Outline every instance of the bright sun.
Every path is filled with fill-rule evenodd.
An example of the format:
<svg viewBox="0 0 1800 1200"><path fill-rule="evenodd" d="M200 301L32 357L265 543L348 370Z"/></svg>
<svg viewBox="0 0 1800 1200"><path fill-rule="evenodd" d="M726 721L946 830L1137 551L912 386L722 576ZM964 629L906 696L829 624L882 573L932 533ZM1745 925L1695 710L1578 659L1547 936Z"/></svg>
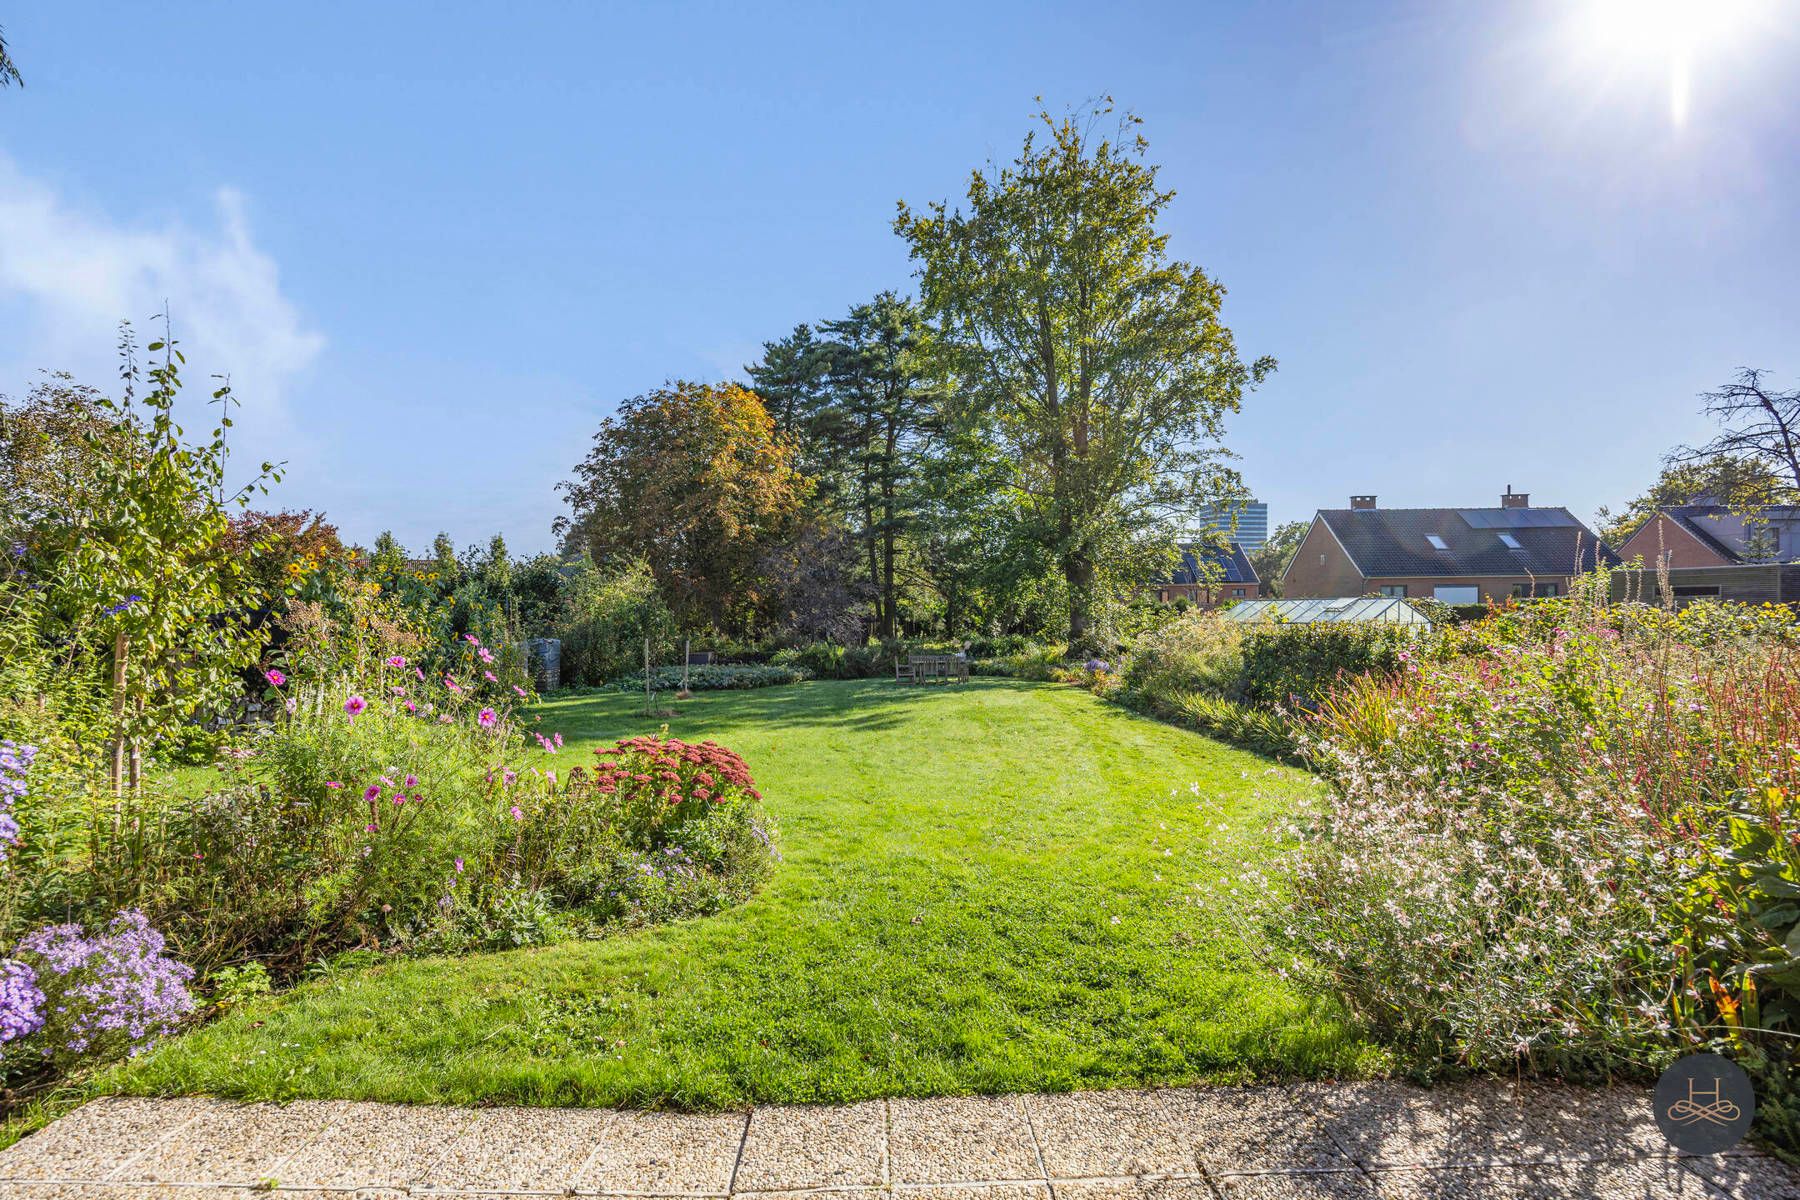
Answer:
<svg viewBox="0 0 1800 1200"><path fill-rule="evenodd" d="M1585 43L1583 49L1621 73L1654 72L1667 77L1671 121L1679 127L1687 122L1695 62L1720 48L1745 47L1772 15L1781 0L1588 0L1580 6L1576 36Z"/></svg>

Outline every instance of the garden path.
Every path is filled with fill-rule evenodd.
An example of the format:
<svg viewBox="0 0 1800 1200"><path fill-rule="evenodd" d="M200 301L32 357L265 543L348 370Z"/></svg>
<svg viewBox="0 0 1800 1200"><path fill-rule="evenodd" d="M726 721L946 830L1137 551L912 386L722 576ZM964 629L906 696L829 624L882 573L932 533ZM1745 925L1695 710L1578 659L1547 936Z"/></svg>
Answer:
<svg viewBox="0 0 1800 1200"><path fill-rule="evenodd" d="M1800 1196L1800 1173L1749 1149L1710 1159L1675 1156L1652 1123L1647 1091L1483 1082L1431 1089L1377 1082L870 1101L840 1106L766 1106L743 1112L703 1115L594 1109L420 1107L334 1101L250 1105L203 1098L98 1099L0 1153L0 1194L17 1200L248 1199L257 1188L311 1200L341 1197L580 1195L794 1199L807 1193L857 1200L1214 1200L1225 1198L1631 1197L1760 1200Z"/></svg>

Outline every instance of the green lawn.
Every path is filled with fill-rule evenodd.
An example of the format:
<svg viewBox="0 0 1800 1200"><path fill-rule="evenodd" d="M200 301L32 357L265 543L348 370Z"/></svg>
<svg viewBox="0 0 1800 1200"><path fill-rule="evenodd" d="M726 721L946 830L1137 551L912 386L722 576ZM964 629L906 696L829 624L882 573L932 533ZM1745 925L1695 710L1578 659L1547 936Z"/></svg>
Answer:
<svg viewBox="0 0 1800 1200"><path fill-rule="evenodd" d="M696 697L668 722L676 737L719 740L745 755L780 826L785 860L759 897L731 913L585 943L453 959L414 960L309 984L176 1040L106 1081L128 1092L204 1092L242 1098L341 1097L390 1101L653 1105L702 1109L758 1101L826 1100L1368 1072L1379 1059L1329 1002L1299 993L1245 953L1242 929L1250 915L1227 892L1238 865L1266 852L1268 822L1313 784L1304 774L1130 714L1072 688L980 679L958 688L904 689L888 681L826 682ZM545 702L542 725L569 738L559 766L589 761L592 747L660 723L632 713L642 699L605 694Z"/></svg>

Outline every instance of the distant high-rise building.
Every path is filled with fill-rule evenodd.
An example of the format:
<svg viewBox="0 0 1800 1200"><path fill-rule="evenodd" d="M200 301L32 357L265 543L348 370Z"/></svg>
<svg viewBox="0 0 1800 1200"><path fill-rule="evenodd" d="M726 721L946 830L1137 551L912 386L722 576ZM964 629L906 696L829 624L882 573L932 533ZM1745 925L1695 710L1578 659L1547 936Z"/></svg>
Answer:
<svg viewBox="0 0 1800 1200"><path fill-rule="evenodd" d="M1268 504L1252 500L1236 513L1234 529L1232 522L1232 513L1213 510L1201 510L1197 524L1197 530L1217 529L1225 533L1228 539L1237 542L1246 551L1256 550L1266 543L1268 535Z"/></svg>

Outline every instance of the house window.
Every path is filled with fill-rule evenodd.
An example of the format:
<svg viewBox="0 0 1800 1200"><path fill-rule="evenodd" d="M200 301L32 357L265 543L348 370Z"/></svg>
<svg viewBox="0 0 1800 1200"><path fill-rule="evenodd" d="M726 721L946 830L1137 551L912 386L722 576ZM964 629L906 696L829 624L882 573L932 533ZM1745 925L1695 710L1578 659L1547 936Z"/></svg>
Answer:
<svg viewBox="0 0 1800 1200"><path fill-rule="evenodd" d="M1538 595L1546 597L1557 597L1560 593L1560 588L1559 584L1552 582L1538 584Z"/></svg>
<svg viewBox="0 0 1800 1200"><path fill-rule="evenodd" d="M1232 594L1234 597L1241 598L1245 595L1245 589L1241 587L1237 587L1232 590Z"/></svg>
<svg viewBox="0 0 1800 1200"><path fill-rule="evenodd" d="M1381 585L1379 590L1382 597L1399 598L1405 598L1407 594L1407 585L1402 584L1394 585Z"/></svg>
<svg viewBox="0 0 1800 1200"><path fill-rule="evenodd" d="M1515 583L1512 587L1511 593L1514 598L1554 597L1560 595L1560 585L1553 582L1538 582L1536 583Z"/></svg>
<svg viewBox="0 0 1800 1200"><path fill-rule="evenodd" d="M1478 586L1454 585L1436 585L1433 589L1433 596L1437 601L1448 604L1476 604L1480 602L1480 595Z"/></svg>

